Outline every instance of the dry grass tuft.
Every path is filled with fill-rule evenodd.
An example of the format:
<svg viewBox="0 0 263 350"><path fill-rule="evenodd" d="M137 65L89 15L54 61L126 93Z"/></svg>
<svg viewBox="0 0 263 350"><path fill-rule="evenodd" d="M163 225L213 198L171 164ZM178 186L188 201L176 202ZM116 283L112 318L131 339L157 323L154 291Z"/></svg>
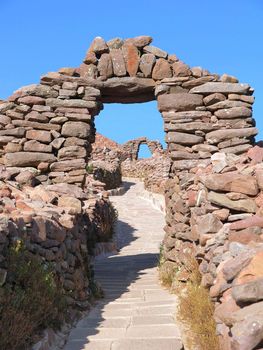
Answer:
<svg viewBox="0 0 263 350"><path fill-rule="evenodd" d="M189 277L188 281L186 283L182 283L177 280L176 275L179 270L174 267L175 264L171 263L168 261L165 262L160 260L159 273L162 284L178 295L178 306L177 317L188 331L185 338L187 347L192 350L219 350L219 340L216 334L216 324L213 316L214 310L214 306L210 298L208 290L201 286L201 275L199 271L199 267L197 262L192 256L187 256L184 262L184 267L188 271Z"/></svg>
<svg viewBox="0 0 263 350"><path fill-rule="evenodd" d="M66 309L66 305L63 292L61 287L50 267L45 265L38 259L27 251L22 244L20 244L11 249L9 258L7 282L1 290L0 301L0 349L11 350L20 350L29 349L35 335L43 329L50 327L58 329L65 319Z"/></svg>

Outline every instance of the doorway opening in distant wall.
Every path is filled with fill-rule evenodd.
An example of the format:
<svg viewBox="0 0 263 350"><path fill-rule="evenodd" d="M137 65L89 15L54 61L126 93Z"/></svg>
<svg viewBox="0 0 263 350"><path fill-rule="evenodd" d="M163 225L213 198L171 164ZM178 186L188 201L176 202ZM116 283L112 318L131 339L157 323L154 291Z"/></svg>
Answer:
<svg viewBox="0 0 263 350"><path fill-rule="evenodd" d="M138 159L142 159L151 158L152 156L152 154L147 144L141 144L139 147L138 155Z"/></svg>

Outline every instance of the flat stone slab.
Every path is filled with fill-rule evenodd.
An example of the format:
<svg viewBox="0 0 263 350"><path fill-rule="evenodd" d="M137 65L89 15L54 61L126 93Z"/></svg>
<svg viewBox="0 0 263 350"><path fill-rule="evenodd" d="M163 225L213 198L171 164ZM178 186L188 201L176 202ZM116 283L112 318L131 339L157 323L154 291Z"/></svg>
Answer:
<svg viewBox="0 0 263 350"><path fill-rule="evenodd" d="M79 341L74 341L70 340L65 347L64 350L111 350L112 340L99 340L87 342Z"/></svg>
<svg viewBox="0 0 263 350"><path fill-rule="evenodd" d="M204 94L221 93L229 93L242 94L246 94L248 91L250 87L248 84L234 83L213 82L208 82L204 84L196 87L195 87L190 90L190 93L200 93Z"/></svg>
<svg viewBox="0 0 263 350"><path fill-rule="evenodd" d="M118 341L113 342L111 350L162 350L160 349L167 350L182 350L183 348L182 343L180 339L157 339L154 338L150 339L135 339L137 340L131 339L126 339Z"/></svg>

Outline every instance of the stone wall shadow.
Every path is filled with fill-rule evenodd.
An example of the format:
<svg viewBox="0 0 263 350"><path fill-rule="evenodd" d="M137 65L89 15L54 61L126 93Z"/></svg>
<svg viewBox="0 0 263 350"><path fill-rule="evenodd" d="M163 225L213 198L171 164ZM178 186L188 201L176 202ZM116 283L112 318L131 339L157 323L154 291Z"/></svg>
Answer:
<svg viewBox="0 0 263 350"><path fill-rule="evenodd" d="M103 315L106 307L111 308L113 315L116 311L116 316L106 328L111 328L111 332L114 332L114 327L118 333L120 323L125 329L125 319L132 316L132 309L120 306L121 310L116 305L111 307L110 304L118 299L126 292L131 291L130 287L132 283L141 278L146 272L145 270L158 266L158 254L146 253L140 253L132 255L127 255L123 256L119 253L106 256L97 257L95 261L95 279L101 286L104 292L104 298L98 300L92 308L88 316L78 322L77 328L73 329L69 341L63 350L83 350L93 340L89 338L98 335L98 338L108 338L102 334L100 336L101 331L100 327L105 319ZM125 228L125 232L129 232L127 240L124 244L126 245L135 239L132 235L136 230L125 222L119 221L122 228ZM144 300L139 296L140 292L138 290L138 299L135 294L127 298L127 300L140 302ZM107 350L111 348L102 342L101 345L103 349ZM108 339L107 342L112 343L114 339L112 341Z"/></svg>

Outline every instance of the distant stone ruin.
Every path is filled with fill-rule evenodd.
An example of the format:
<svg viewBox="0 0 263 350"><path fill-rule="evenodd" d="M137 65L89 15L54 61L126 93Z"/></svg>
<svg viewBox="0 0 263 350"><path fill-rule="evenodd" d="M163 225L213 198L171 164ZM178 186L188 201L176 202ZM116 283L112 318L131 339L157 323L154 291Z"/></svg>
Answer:
<svg viewBox="0 0 263 350"><path fill-rule="evenodd" d="M142 144L147 145L152 155L157 152L162 152L163 148L160 142L158 141L154 141L150 140L145 137L141 137L133 140L131 140L122 145L122 149L129 155L129 159L132 160L138 160L138 156L140 147Z"/></svg>

